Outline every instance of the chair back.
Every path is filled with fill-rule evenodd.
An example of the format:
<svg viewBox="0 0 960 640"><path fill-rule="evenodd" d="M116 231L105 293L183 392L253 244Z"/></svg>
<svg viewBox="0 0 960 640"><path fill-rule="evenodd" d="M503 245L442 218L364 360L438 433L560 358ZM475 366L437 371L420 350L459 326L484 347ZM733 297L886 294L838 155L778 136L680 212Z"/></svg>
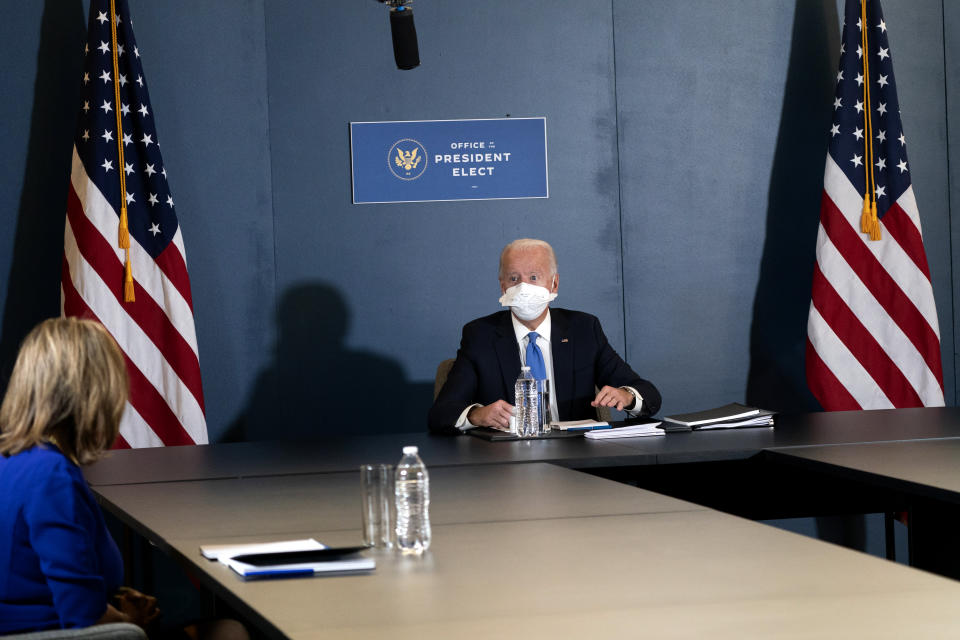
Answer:
<svg viewBox="0 0 960 640"><path fill-rule="evenodd" d="M455 361L453 358L444 360L438 365L435 378L434 392L433 396L435 400L446 381L448 375Z"/></svg>
<svg viewBox="0 0 960 640"><path fill-rule="evenodd" d="M612 419L612 410L608 407L598 406L596 409L597 420L603 422L607 422L609 423ZM595 395L599 393L599 389L595 386Z"/></svg>
<svg viewBox="0 0 960 640"><path fill-rule="evenodd" d="M147 636L143 629L134 624L123 622L118 622L79 628L59 629L31 632L12 635L2 636L3 640L147 640Z"/></svg>
<svg viewBox="0 0 960 640"><path fill-rule="evenodd" d="M609 423L612 419L612 410L608 407L597 407L596 409L597 417L598 421L605 422Z"/></svg>

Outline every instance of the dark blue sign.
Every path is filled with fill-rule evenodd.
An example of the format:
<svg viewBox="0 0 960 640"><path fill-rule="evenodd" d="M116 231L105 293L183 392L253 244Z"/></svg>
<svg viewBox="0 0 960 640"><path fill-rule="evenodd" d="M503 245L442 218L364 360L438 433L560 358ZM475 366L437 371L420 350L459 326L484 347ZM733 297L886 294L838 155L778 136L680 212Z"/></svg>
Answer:
<svg viewBox="0 0 960 640"><path fill-rule="evenodd" d="M354 122L350 124L353 198L354 203L379 203L522 198L547 198L548 190L545 118L503 118L497 119L377 122Z"/></svg>

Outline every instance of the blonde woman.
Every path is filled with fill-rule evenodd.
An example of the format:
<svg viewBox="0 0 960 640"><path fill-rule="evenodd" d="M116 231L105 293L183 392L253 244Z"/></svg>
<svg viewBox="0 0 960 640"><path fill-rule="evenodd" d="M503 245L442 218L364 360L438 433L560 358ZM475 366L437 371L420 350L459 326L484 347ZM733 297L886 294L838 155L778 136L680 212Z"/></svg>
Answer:
<svg viewBox="0 0 960 640"><path fill-rule="evenodd" d="M0 411L0 634L56 628L81 627L111 622L130 622L144 627L158 616L156 599L119 586L123 572L120 554L104 523L103 517L79 469L99 458L114 443L128 394L128 383L123 356L110 335L97 323L76 319L52 319L39 324L26 338L21 348Z"/></svg>
<svg viewBox="0 0 960 640"><path fill-rule="evenodd" d="M120 554L104 523L102 514L79 468L102 457L115 440L129 393L125 362L117 344L99 323L78 319L50 319L33 328L20 349L0 411L0 634L58 628L82 627L113 622L131 622L144 628L158 617L157 599L120 586L123 571ZM180 629L151 629L151 637L213 640L250 640L245 628L234 620L208 620Z"/></svg>

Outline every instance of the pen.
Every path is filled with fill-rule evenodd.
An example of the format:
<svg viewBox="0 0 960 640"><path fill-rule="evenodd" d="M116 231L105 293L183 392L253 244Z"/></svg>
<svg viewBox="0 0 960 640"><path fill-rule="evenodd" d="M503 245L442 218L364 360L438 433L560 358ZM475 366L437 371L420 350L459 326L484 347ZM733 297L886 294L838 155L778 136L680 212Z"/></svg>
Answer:
<svg viewBox="0 0 960 640"><path fill-rule="evenodd" d="M271 569L244 572L243 577L283 576L308 575L313 575L316 571L312 568L301 568L297 569Z"/></svg>

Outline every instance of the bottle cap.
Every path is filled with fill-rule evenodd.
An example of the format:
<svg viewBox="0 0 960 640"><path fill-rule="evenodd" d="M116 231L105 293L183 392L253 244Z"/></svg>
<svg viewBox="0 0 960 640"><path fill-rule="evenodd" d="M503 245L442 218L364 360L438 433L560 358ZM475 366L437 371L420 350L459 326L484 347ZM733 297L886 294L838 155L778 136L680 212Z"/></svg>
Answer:
<svg viewBox="0 0 960 640"><path fill-rule="evenodd" d="M413 455L418 454L418 446L404 446L401 452L405 455Z"/></svg>

